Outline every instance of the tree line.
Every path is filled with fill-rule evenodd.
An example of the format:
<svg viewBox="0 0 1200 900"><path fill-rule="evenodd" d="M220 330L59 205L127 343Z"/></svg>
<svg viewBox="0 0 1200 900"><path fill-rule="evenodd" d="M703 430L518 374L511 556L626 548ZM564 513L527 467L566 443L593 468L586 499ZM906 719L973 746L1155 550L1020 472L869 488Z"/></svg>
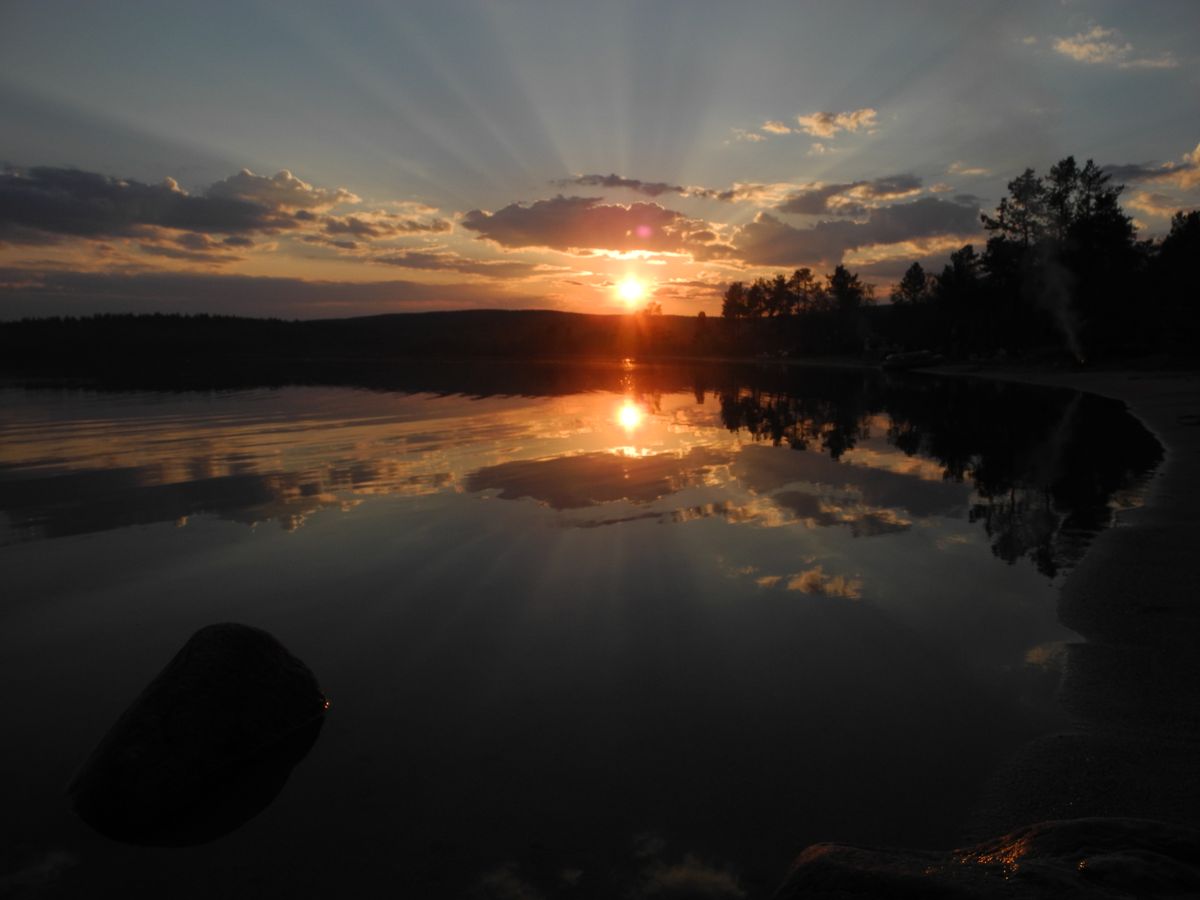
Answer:
<svg viewBox="0 0 1200 900"><path fill-rule="evenodd" d="M992 215L980 216L987 240L981 251L970 243L953 252L940 273L931 274L914 261L892 292L890 305L875 308L871 288L841 265L821 281L807 268L746 284L734 281L725 292L722 315L733 320L772 319L775 333L798 352L859 352L872 343L908 349L935 349L955 357L1004 351L1018 354L1039 348L1066 347L1077 359L1102 354L1166 350L1193 356L1200 333L1200 312L1194 299L1195 261L1200 259L1200 211L1176 213L1165 239L1138 242L1133 224L1118 202L1123 189L1089 159L1082 167L1070 155L1053 166L1044 177L1029 168L1007 185L1008 192Z"/></svg>

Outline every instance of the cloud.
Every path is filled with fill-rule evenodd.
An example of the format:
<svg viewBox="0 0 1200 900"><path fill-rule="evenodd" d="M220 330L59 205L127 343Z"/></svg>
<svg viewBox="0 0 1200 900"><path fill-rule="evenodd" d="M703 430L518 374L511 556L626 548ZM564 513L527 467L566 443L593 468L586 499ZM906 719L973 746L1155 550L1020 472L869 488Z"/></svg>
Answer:
<svg viewBox="0 0 1200 900"><path fill-rule="evenodd" d="M796 228L767 213L762 213L734 234L732 245L743 260L751 264L785 266L820 263L838 263L847 251L870 245L896 243L920 238L947 235L972 236L980 230L978 203L961 203L927 196L911 203L877 207L868 211L866 222L854 222L842 220L822 221L811 227Z"/></svg>
<svg viewBox="0 0 1200 900"><path fill-rule="evenodd" d="M595 174L586 174L567 179L562 179L552 182L555 186L563 187L575 185L581 186L628 189L646 196L657 197L665 193L672 193L684 195L691 193L692 189L683 186L670 184L663 182L648 182L637 179L627 178L614 174L605 175Z"/></svg>
<svg viewBox="0 0 1200 900"><path fill-rule="evenodd" d="M762 131L772 134L788 134L792 133L792 129L785 123L777 120L767 120L761 127Z"/></svg>
<svg viewBox="0 0 1200 900"><path fill-rule="evenodd" d="M871 108L863 108L857 110L839 113L821 112L797 116L799 130L815 137L831 138L841 131L856 132L860 130L875 128L878 111Z"/></svg>
<svg viewBox="0 0 1200 900"><path fill-rule="evenodd" d="M171 178L154 185L68 168L37 167L24 171L10 169L0 174L0 239L15 231L94 238L146 235L158 227L199 232L226 232L239 233L276 230L293 226L289 216L256 203L234 198L197 196L187 193Z"/></svg>
<svg viewBox="0 0 1200 900"><path fill-rule="evenodd" d="M747 895L735 875L729 870L717 868L688 853L681 862L668 864L659 862L648 868L641 894L645 898L664 897L712 898L710 900L741 900Z"/></svg>
<svg viewBox="0 0 1200 900"><path fill-rule="evenodd" d="M514 203L493 213L477 210L469 211L462 219L462 227L478 232L480 237L510 248L541 247L564 251L595 249L614 251L704 252L706 245L688 236L710 230L708 224L652 203L635 203L629 206L602 204L600 198L560 197L536 201L529 205Z"/></svg>
<svg viewBox="0 0 1200 900"><path fill-rule="evenodd" d="M1156 192L1137 191L1124 202L1126 206L1150 216L1168 218L1178 212L1190 206L1183 202L1179 198Z"/></svg>
<svg viewBox="0 0 1200 900"><path fill-rule="evenodd" d="M909 174L901 174L876 179L812 187L792 193L777 209L786 213L817 215L829 213L840 215L857 216L864 214L870 201L893 200L911 196L921 190L922 182L919 177Z"/></svg>
<svg viewBox="0 0 1200 900"><path fill-rule="evenodd" d="M437 218L427 221L408 219L386 213L376 213L367 215L339 217L327 216L322 221L322 231L328 235L347 235L357 239L373 239L388 238L410 234L433 233L443 233L451 230L450 222Z"/></svg>
<svg viewBox="0 0 1200 900"><path fill-rule="evenodd" d="M26 170L8 169L0 173L0 239L24 243L52 243L62 236L98 239L117 237L157 238L163 229L202 234L222 233L232 235L278 232L303 228L315 218L310 210L357 198L342 189L331 191L315 189L285 171L270 179L255 176L247 170L211 186L201 194L190 194L170 177L154 185L71 168L36 167Z"/></svg>
<svg viewBox="0 0 1200 900"><path fill-rule="evenodd" d="M361 198L342 188L332 190L316 188L297 178L289 170L282 170L273 176L257 176L247 169L242 169L239 173L217 182L210 186L205 193L207 197L240 200L271 208L312 210L323 209L342 203L359 203Z"/></svg>
<svg viewBox="0 0 1200 900"><path fill-rule="evenodd" d="M497 278L513 278L531 275L541 271L553 271L552 267L520 261L483 259L470 259L445 251L420 251L412 250L366 257L370 262L392 266L435 271L454 271L466 274L482 275Z"/></svg>
<svg viewBox="0 0 1200 900"><path fill-rule="evenodd" d="M766 136L757 132L747 130L738 128L734 128L732 131L735 140L754 143L761 142L767 140Z"/></svg>
<svg viewBox="0 0 1200 900"><path fill-rule="evenodd" d="M611 174L607 175L585 174L569 179L561 179L551 183L560 186L584 186L626 189L651 197L657 197L668 193L727 202L775 202L798 186L790 183L775 183L771 184L735 182L729 188L721 189L698 186L687 186L671 184L664 182L653 182Z"/></svg>
<svg viewBox="0 0 1200 900"><path fill-rule="evenodd" d="M838 575L826 575L820 565L790 576L786 584L786 590L821 596L858 600L862 595L862 580Z"/></svg>
<svg viewBox="0 0 1200 900"><path fill-rule="evenodd" d="M687 455L665 453L642 457L603 452L508 462L480 469L467 476L464 487L471 493L496 488L499 498L513 500L529 497L556 510L576 509L621 500L644 505L688 486L701 483L712 466L728 463L728 456L703 448L693 448Z"/></svg>
<svg viewBox="0 0 1200 900"><path fill-rule="evenodd" d="M1200 143L1192 151L1183 155L1179 162L1156 164L1128 164L1103 166L1103 170L1117 182L1136 182L1169 183L1186 190L1200 185Z"/></svg>
<svg viewBox="0 0 1200 900"><path fill-rule="evenodd" d="M1148 68L1152 69L1173 68L1178 67L1178 62L1169 52L1153 57L1135 57L1133 45L1124 39L1119 31L1096 25L1085 32L1081 32L1069 37L1053 39L1052 47L1056 52L1077 62L1090 65L1107 65L1125 69Z"/></svg>
<svg viewBox="0 0 1200 900"><path fill-rule="evenodd" d="M977 177L988 176L992 174L990 170L984 167L970 166L961 161L954 161L947 169L947 174L957 175L971 177Z"/></svg>

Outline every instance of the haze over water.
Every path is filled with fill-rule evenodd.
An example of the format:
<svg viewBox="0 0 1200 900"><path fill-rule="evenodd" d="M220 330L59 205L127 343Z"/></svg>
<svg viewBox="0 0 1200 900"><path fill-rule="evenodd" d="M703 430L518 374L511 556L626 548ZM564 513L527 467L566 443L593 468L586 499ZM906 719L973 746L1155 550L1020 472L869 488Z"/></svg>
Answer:
<svg viewBox="0 0 1200 900"><path fill-rule="evenodd" d="M546 392L533 396L502 366L488 377L427 373L415 392L315 386L204 393L125 393L13 388L1 392L0 563L6 573L0 664L11 694L1 765L15 773L6 839L58 860L58 889L129 884L207 896L261 877L308 892L404 883L443 896L471 890L492 897L515 885L556 896L650 895L672 884L713 883L721 896L759 896L772 889L797 851L815 839L947 847L957 839L991 767L1030 737L1061 725L1052 699L1061 644L1074 636L1056 622L1054 583L1118 506L1135 502L1138 479L1158 458L1153 440L1116 405L1086 396L854 371L625 367L538 371ZM197 627L227 619L265 627L314 669L333 705L324 731L273 806L215 843L167 853L105 843L72 818L60 791L106 728Z"/></svg>

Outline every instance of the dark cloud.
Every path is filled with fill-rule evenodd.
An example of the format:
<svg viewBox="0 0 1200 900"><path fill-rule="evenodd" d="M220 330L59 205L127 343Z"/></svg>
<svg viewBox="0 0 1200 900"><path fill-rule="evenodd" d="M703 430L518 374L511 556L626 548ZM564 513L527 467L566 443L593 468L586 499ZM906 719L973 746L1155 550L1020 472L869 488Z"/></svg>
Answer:
<svg viewBox="0 0 1200 900"><path fill-rule="evenodd" d="M500 278L509 278L527 276L539 270L536 264L518 261L502 260L478 260L465 258L453 253L422 251L402 251L393 253L369 257L371 262L393 266L425 270L450 271Z"/></svg>
<svg viewBox="0 0 1200 900"><path fill-rule="evenodd" d="M252 242L243 235L300 230L319 219L317 212L339 203L358 202L358 198L343 189L328 190L310 186L285 170L272 177L258 176L246 170L215 183L201 193L191 194L170 177L154 185L71 168L35 167L27 170L9 169L0 173L0 241L27 243L52 243L61 236L89 238L132 237L159 240L162 230L185 231L194 235L226 234L230 246L247 246ZM325 231L331 235L350 234L372 237L450 230L449 222L439 219L424 221L387 214L371 214L363 217L325 218ZM199 251L211 248L176 242L185 250Z"/></svg>
<svg viewBox="0 0 1200 900"><path fill-rule="evenodd" d="M74 169L38 167L26 171L8 170L0 174L0 240L11 230L93 238L116 236L143 236L158 228L203 232L241 233L278 230L294 226L287 214L244 199L190 195L169 178L155 186Z"/></svg>
<svg viewBox="0 0 1200 900"><path fill-rule="evenodd" d="M244 258L228 252L217 252L208 247L194 250L168 244L143 243L138 244L140 250L145 253L173 259L203 263L211 265L221 265L238 261ZM215 243L213 247L220 247L220 243Z"/></svg>
<svg viewBox="0 0 1200 900"><path fill-rule="evenodd" d="M839 262L847 251L874 244L886 244L938 236L960 235L969 236L979 231L979 207L974 204L962 204L934 198L923 198L911 203L880 207L869 210L865 222L823 221L809 228L796 228L767 213L761 213L756 219L739 230L733 241L735 250L747 262L752 264L789 266L803 264Z"/></svg>
<svg viewBox="0 0 1200 900"><path fill-rule="evenodd" d="M790 195L777 209L785 213L814 215L833 214L852 216L862 216L867 210L867 202L892 200L911 195L921 189L923 180L912 174L901 174L870 180L863 180L847 183L836 183L798 191Z"/></svg>
<svg viewBox="0 0 1200 900"><path fill-rule="evenodd" d="M349 235L359 239L377 239L394 237L407 234L442 233L450 231L451 225L447 220L435 218L427 221L385 215L373 217L348 216L339 218L330 216L323 220L322 231L329 235Z"/></svg>
<svg viewBox="0 0 1200 900"><path fill-rule="evenodd" d="M687 234L707 230L706 223L691 219L678 212L650 203L635 203L629 206L602 204L600 198L560 197L540 201L527 205L514 203L493 213L476 210L468 212L462 219L463 226L500 245L513 248L542 247L565 251L593 248L616 251L643 250L665 252L701 251L705 245L688 240Z"/></svg>
<svg viewBox="0 0 1200 900"><path fill-rule="evenodd" d="M561 179L551 183L556 186L565 187L577 185L592 187L623 188L654 198L665 193L686 194L690 193L688 188L663 182L648 182L636 179L627 178L613 174L606 175L586 174L567 179Z"/></svg>
<svg viewBox="0 0 1200 900"><path fill-rule="evenodd" d="M0 319L62 315L88 315L101 312L122 313L165 312L320 318L435 309L488 308L525 308L545 305L544 299L532 295L503 292L485 283L430 284L402 280L362 283L195 273L121 273L47 272L16 268L0 268Z"/></svg>

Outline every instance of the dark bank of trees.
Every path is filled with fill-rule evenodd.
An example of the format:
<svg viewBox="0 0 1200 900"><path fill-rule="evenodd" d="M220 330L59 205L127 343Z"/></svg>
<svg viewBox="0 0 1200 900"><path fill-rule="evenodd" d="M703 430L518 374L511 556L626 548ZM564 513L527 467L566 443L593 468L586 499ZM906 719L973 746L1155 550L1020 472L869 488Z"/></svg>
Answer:
<svg viewBox="0 0 1200 900"><path fill-rule="evenodd" d="M772 319L773 327L766 329L759 327L756 335L760 344L765 332L775 337L775 348L806 355L853 352L861 349L871 332L862 310L874 303L873 286L866 284L841 264L821 280L808 268L797 269L790 277L780 274L770 279L760 277L748 285L738 281L730 285L723 298L722 315L728 319Z"/></svg>
<svg viewBox="0 0 1200 900"><path fill-rule="evenodd" d="M1200 309L1195 300L1195 260L1200 259L1200 212L1176 213L1169 234L1161 241L1137 241L1132 222L1118 203L1122 188L1089 159L1083 166L1067 156L1041 177L1029 168L1008 184L1008 193L992 215L981 216L987 239L981 250L969 244L954 252L940 273L931 274L914 261L892 293L890 306L871 310L872 295L841 265L820 284L808 269L746 285L734 282L725 293L724 315L733 319L776 319L779 335L799 352L860 352L871 343L908 349L933 348L956 358L1062 347L1079 359L1093 355L1142 353L1159 350L1194 356L1200 336Z"/></svg>

